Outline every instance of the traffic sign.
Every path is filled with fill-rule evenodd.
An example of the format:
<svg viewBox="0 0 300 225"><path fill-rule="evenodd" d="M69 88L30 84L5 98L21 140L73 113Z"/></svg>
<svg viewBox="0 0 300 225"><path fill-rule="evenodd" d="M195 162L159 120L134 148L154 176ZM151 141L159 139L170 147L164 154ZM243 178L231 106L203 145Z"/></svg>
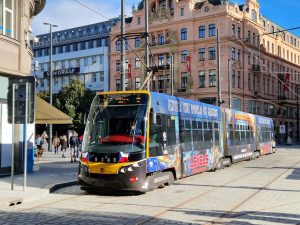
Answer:
<svg viewBox="0 0 300 225"><path fill-rule="evenodd" d="M281 134L285 134L286 133L285 129L285 125L280 125L279 130L280 135Z"/></svg>

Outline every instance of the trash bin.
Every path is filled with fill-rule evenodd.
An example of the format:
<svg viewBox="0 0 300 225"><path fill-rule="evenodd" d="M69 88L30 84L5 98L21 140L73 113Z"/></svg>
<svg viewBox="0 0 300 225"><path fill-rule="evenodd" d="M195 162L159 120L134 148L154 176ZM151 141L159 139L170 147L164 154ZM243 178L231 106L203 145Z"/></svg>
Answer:
<svg viewBox="0 0 300 225"><path fill-rule="evenodd" d="M34 157L34 148L31 148L27 149L27 173L33 173Z"/></svg>

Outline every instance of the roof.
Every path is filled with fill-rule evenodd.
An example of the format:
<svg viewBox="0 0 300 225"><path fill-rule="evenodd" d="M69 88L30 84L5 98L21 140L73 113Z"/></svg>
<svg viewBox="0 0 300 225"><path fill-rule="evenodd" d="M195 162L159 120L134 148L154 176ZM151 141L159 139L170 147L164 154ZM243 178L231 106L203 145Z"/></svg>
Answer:
<svg viewBox="0 0 300 225"><path fill-rule="evenodd" d="M37 96L35 96L35 123L38 124L72 124L72 121L73 119L64 113Z"/></svg>

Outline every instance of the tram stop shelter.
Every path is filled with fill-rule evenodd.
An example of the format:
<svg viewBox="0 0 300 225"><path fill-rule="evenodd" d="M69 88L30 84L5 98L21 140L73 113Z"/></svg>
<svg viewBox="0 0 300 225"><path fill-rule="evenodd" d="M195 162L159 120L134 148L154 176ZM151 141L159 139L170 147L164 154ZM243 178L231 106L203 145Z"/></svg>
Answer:
<svg viewBox="0 0 300 225"><path fill-rule="evenodd" d="M37 96L35 96L35 124L72 124L72 118L67 115L61 111L39 97Z"/></svg>

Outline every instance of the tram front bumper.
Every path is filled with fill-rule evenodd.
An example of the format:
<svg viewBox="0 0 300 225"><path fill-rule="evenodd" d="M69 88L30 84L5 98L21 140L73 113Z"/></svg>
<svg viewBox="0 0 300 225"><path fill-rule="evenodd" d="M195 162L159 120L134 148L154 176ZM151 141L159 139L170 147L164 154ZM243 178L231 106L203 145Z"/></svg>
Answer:
<svg viewBox="0 0 300 225"><path fill-rule="evenodd" d="M144 167L136 168L132 171L127 171L123 173L113 174L107 174L89 173L85 166L81 165L79 171L78 179L78 183L81 187L88 188L100 191L112 191L116 190L135 191L141 191L141 192L145 191L144 185L146 177L146 170L142 169Z"/></svg>

